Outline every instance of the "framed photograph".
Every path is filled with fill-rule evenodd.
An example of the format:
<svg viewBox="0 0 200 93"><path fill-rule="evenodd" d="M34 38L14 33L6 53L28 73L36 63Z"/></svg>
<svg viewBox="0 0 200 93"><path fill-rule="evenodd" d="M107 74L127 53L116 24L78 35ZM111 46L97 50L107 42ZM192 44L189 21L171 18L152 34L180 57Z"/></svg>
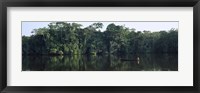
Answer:
<svg viewBox="0 0 200 93"><path fill-rule="evenodd" d="M92 0L50 0L46 1L38 0L31 1L21 0L7 0L0 3L1 8L0 12L1 16L0 49L1 56L0 67L1 65L0 76L1 92L18 92L22 93L41 92L53 92L57 93L62 92L121 92L131 92L140 93L159 92L164 93L168 92L179 93L183 92L188 93L199 93L199 64L198 60L199 48L199 15L200 5L199 0L122 0L117 0L113 1L109 0L96 1Z"/></svg>

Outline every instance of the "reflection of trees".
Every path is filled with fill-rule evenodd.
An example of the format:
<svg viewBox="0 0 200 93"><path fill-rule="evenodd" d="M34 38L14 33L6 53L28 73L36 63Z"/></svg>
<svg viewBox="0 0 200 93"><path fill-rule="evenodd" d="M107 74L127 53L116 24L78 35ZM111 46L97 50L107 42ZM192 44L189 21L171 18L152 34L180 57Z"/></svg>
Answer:
<svg viewBox="0 0 200 93"><path fill-rule="evenodd" d="M35 57L29 56L24 56L26 57L22 57L22 61L23 59L22 64L22 70L37 70L35 71L39 70L37 71L44 70L45 66L44 60L48 60L48 58L47 57L43 57L33 56Z"/></svg>
<svg viewBox="0 0 200 93"><path fill-rule="evenodd" d="M141 55L141 65L145 66L144 67L143 71L144 70L148 71L152 71L156 70L154 71L158 71L162 70L160 71L167 70L178 70L178 55L176 54L156 54L158 55L152 54L146 54L144 55L145 54Z"/></svg>
<svg viewBox="0 0 200 93"><path fill-rule="evenodd" d="M178 70L178 57L177 55L167 54L163 55L143 54L141 55L127 55L123 56L107 55L98 56L96 55L79 55L59 56L23 56L23 60L22 64L23 64L22 69L23 71L27 70L40 71L85 71L144 71L150 71L169 70ZM137 61L121 61L120 58L133 59L137 59L135 58L139 56L140 57L140 61L139 65Z"/></svg>

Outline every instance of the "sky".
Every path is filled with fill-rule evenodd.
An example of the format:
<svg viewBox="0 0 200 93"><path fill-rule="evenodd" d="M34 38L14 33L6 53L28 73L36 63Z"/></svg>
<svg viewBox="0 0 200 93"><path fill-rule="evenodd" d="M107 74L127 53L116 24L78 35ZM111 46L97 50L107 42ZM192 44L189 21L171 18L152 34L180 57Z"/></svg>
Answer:
<svg viewBox="0 0 200 93"><path fill-rule="evenodd" d="M101 31L105 31L105 30L107 26L108 25L112 23L114 23L116 25L124 25L125 27L134 28L137 30L135 31L142 31L146 30L154 32L164 30L168 31L169 30L172 28L178 29L178 21L174 21L162 22L157 21L153 22L147 22L143 21L135 22L104 22L98 21L104 24L103 29L102 27ZM48 24L52 22L22 22L22 36L29 36L33 34L31 33L33 30L34 29L46 27L48 27ZM76 23L82 24L82 26L83 28L88 26L94 23L96 23L95 21L93 22L77 22L79 21L75 22ZM74 23L72 22L67 22L70 23Z"/></svg>

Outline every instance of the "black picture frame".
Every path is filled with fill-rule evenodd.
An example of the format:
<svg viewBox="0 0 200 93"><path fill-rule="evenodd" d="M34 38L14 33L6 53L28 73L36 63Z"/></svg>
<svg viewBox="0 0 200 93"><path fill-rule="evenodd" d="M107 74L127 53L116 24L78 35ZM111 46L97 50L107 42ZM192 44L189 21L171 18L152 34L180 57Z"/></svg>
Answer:
<svg viewBox="0 0 200 93"><path fill-rule="evenodd" d="M41 93L62 93L64 92L73 93L95 92L99 93L101 92L106 93L110 92L127 93L155 93L153 92L160 93L199 93L200 91L199 90L200 78L198 78L200 74L199 71L199 67L200 67L198 55L200 51L199 44L199 37L200 35L198 31L200 30L200 0L4 0L0 1L0 35L0 69L0 91L3 93L36 93L34 92ZM69 6L76 7L89 7L87 6L96 7L130 7L193 7L193 24L194 22L193 29L193 44L194 44L193 52L194 56L193 59L194 66L193 64L194 70L193 69L194 77L194 86L188 87L190 86L183 86L185 87L179 86L141 86L143 87L137 86L99 86L75 86L77 87L70 86L66 87L52 86L51 87L47 86L40 86L35 87L27 86L7 86L7 7L24 7L22 6L31 7L65 7Z"/></svg>

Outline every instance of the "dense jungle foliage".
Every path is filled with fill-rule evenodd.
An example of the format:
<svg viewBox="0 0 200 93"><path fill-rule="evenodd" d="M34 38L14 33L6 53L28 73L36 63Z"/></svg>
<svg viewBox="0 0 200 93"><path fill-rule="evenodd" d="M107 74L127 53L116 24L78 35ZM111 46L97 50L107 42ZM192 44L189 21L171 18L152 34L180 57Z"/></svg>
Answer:
<svg viewBox="0 0 200 93"><path fill-rule="evenodd" d="M31 32L34 33L30 36L22 36L22 51L23 55L76 55L80 54L89 55L96 55L113 54L122 55L126 54L149 53L173 53L177 54L178 52L178 30L173 28L168 31L137 31L133 28L129 28L121 25L116 25L112 23L107 26L105 31L101 31L102 26L103 28L103 23L94 23L87 27L83 28L81 24L76 23L58 22L52 22L46 27L35 29Z"/></svg>

